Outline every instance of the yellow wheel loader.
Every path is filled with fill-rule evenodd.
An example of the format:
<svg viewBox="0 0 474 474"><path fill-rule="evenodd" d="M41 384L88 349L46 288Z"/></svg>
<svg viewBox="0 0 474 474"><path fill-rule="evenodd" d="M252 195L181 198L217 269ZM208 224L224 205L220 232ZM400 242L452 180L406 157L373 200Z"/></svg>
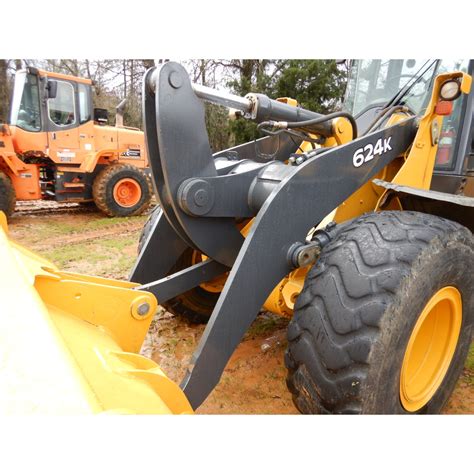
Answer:
<svg viewBox="0 0 474 474"><path fill-rule="evenodd" d="M216 386L231 355L262 307L290 318L285 364L288 370L287 384L297 408L304 413L438 413L449 397L460 374L472 340L474 321L474 188L472 180L473 96L471 78L474 61L352 60L344 111L323 115L305 109L289 98L274 99L255 93L240 97L192 83L182 65L170 62L148 71L143 80L143 108L147 149L159 205L143 229L139 255L128 283L63 272L1 235L2 287L8 310L2 312L1 406L5 411L76 411L142 413L189 413L198 407ZM207 324L179 388L154 363L138 354L158 303L180 317ZM265 137L211 155L204 119L204 101L229 107L243 120L254 120Z"/></svg>

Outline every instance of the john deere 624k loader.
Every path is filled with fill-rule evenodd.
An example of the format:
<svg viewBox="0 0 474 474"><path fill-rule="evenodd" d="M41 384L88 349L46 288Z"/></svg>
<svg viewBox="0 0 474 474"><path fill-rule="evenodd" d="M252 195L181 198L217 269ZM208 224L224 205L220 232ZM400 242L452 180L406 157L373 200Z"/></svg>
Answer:
<svg viewBox="0 0 474 474"><path fill-rule="evenodd" d="M2 252L10 255L9 265L16 269L21 263L24 298L11 293L11 314L3 314L0 336L15 351L14 337L28 338L27 318L34 318L50 336L52 356L57 370L74 374L66 388L93 411L188 412L202 403L217 384L229 358L261 307L291 318L285 362L288 370L287 385L299 410L305 413L438 413L453 390L469 349L474 321L474 180L471 75L474 61L353 61L344 112L321 115L305 109L289 98L273 100L259 93L240 97L192 84L182 65L170 62L147 72L142 85L146 140L153 178L160 205L144 229L139 258L127 283L65 273L14 244L3 243ZM207 325L179 390L151 361L137 355L158 300L170 312ZM204 100L232 108L243 119L254 120L267 137L212 155L205 127ZM25 356L2 365L3 379L19 378L13 394L5 399L14 409L22 406L18 398L35 397L35 384L28 396L20 374L41 380L41 375L29 373ZM54 378L53 366L45 368L36 359L45 379ZM28 298L35 311L20 310ZM14 369L23 359L25 367Z"/></svg>

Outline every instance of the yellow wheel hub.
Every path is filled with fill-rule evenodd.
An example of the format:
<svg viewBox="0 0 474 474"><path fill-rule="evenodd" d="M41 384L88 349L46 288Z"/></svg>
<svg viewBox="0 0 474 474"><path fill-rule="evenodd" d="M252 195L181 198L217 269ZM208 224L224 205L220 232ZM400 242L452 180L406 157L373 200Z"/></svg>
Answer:
<svg viewBox="0 0 474 474"><path fill-rule="evenodd" d="M456 348L461 327L462 319L462 300L460 292L454 287L449 286L441 289L430 299L424 308L414 328L409 340L402 365L400 381L400 397L403 407L410 412L414 412L425 406L434 395L440 386L447 372Z"/></svg>
<svg viewBox="0 0 474 474"><path fill-rule="evenodd" d="M212 293L221 293L224 286L229 272L226 273L211 280L207 282L201 283L199 286L205 290ZM194 251L192 255L192 265L199 263L208 259L208 257L204 255L197 251Z"/></svg>
<svg viewBox="0 0 474 474"><path fill-rule="evenodd" d="M224 273L226 274L219 276L208 282L201 283L199 286L205 290L209 292L216 293L220 293L223 289L228 276L229 272ZM247 236L251 226L253 222L253 219L249 220L239 224L241 234L245 237ZM208 257L204 255L197 251L194 251L192 257L192 263L193 265L201 262L207 260Z"/></svg>

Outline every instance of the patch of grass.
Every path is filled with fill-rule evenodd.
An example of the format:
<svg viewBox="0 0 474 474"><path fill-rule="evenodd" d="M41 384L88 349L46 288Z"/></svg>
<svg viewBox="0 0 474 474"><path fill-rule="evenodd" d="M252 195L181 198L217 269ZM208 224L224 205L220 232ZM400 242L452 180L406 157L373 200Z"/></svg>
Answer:
<svg viewBox="0 0 474 474"><path fill-rule="evenodd" d="M468 355L465 366L468 369L472 371L474 371L474 342L473 342L470 347L468 354Z"/></svg>
<svg viewBox="0 0 474 474"><path fill-rule="evenodd" d="M43 230L49 234L47 235L60 235L67 234L78 231L82 230L82 225L78 224L73 224L68 222L64 222L55 219L48 222Z"/></svg>
<svg viewBox="0 0 474 474"><path fill-rule="evenodd" d="M43 255L46 259L50 260L61 268L62 267L71 262L76 262L82 260L86 260L93 264L106 260L110 257L99 250L94 252L94 246L89 243L80 243L76 244L72 244L64 246L60 246L48 251L44 252Z"/></svg>
<svg viewBox="0 0 474 474"><path fill-rule="evenodd" d="M247 332L247 336L254 337L261 336L272 332L277 329L281 329L286 327L288 323L287 319L273 314L267 313L269 314L260 315L254 322L250 327Z"/></svg>
<svg viewBox="0 0 474 474"><path fill-rule="evenodd" d="M120 236L94 241L71 243L62 245L42 252L42 256L56 264L60 268L66 269L70 268L73 269L79 265L88 264L98 268L88 268L86 271L102 276L111 276L115 277L126 278L136 259L135 254L123 251L128 247L136 245L136 236L131 235L129 236Z"/></svg>
<svg viewBox="0 0 474 474"><path fill-rule="evenodd" d="M120 273L128 273L132 268L136 260L136 257L128 256L124 255L119 258L117 265L117 272Z"/></svg>
<svg viewBox="0 0 474 474"><path fill-rule="evenodd" d="M74 225L54 219L47 219L41 222L36 222L27 226L22 226L25 234L21 239L23 243L32 243L43 242L47 243L48 239L65 235L80 231L82 229L80 225Z"/></svg>
<svg viewBox="0 0 474 474"><path fill-rule="evenodd" d="M171 338L166 342L174 349L178 345L179 341L179 339L175 338Z"/></svg>
<svg viewBox="0 0 474 474"><path fill-rule="evenodd" d="M466 383L470 386L474 387L474 341L470 347L466 361L464 370L460 380Z"/></svg>
<svg viewBox="0 0 474 474"><path fill-rule="evenodd" d="M111 226L115 224L122 224L130 222L145 222L148 216L142 215L143 216L121 217L106 217L92 220L85 225L86 230L97 230L102 228Z"/></svg>
<svg viewBox="0 0 474 474"><path fill-rule="evenodd" d="M108 249L115 249L121 251L126 247L137 244L137 235L131 235L129 236L121 236L106 238L97 241L99 245Z"/></svg>

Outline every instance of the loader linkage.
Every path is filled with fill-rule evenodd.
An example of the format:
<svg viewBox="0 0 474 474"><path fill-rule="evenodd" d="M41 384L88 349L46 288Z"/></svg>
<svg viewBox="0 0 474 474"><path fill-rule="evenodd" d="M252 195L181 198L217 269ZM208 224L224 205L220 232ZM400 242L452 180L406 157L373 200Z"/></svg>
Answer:
<svg viewBox="0 0 474 474"><path fill-rule="evenodd" d="M285 141L270 161L262 160L257 148L278 146L278 138L267 138L256 144L252 143L212 155L205 126L203 103L194 89L184 68L176 63L166 63L158 69L149 70L145 78L143 100L146 128L145 132L151 169L162 211L143 248L130 278L143 284L140 288L154 293L160 303L230 270L227 280L181 385L193 408L197 408L206 398L217 383L230 357L275 285L294 268L293 251L297 243L304 244L309 231L334 209L396 158L407 152L417 132L418 123L414 117L336 147L319 149L308 153L298 166L289 166L284 163L300 144ZM296 108L258 95L248 102L255 108L244 112L259 120L283 120L286 113L289 120L295 120ZM168 274L182 253L190 247L206 255L208 259L172 275ZM255 218L245 239L236 224L236 219ZM322 117L312 112L298 108L298 121ZM323 137L331 135L330 122L324 122L318 131ZM369 146L378 147L379 152L371 157L362 152Z"/></svg>

